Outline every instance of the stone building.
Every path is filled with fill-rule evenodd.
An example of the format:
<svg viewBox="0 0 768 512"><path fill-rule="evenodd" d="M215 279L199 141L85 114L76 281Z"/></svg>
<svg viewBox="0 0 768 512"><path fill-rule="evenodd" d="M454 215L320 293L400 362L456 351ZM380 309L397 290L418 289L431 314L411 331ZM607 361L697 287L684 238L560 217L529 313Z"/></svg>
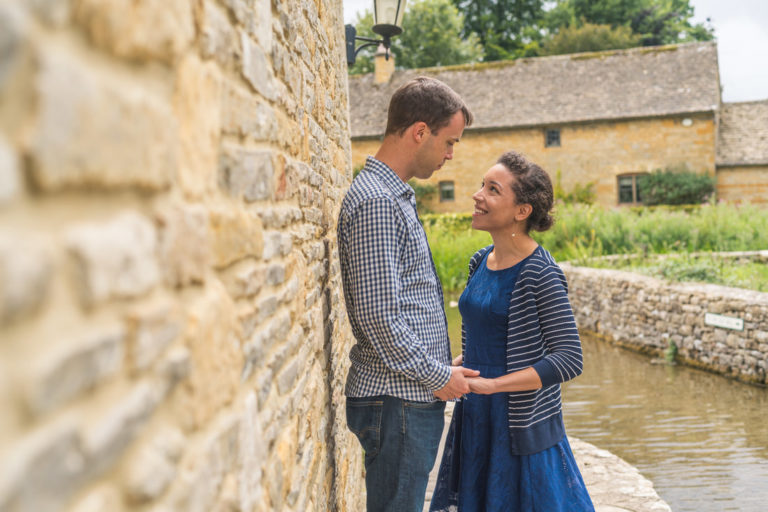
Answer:
<svg viewBox="0 0 768 512"><path fill-rule="evenodd" d="M338 204L352 177L342 0L7 0L0 5L0 511L276 511L363 510L360 446L344 425L342 389L351 334L343 312L335 233Z"/></svg>
<svg viewBox="0 0 768 512"><path fill-rule="evenodd" d="M466 130L453 159L429 180L439 192L429 206L433 211L472 211L471 194L478 188L482 175L502 152L514 148L538 163L568 192L592 182L599 202L605 205L638 203L637 176L659 169L684 169L718 176L718 191L727 189L728 178L738 181L749 171L762 183L768 183L764 168L736 169L721 179L717 132L721 114L732 127L740 124L741 109L721 109L716 43L709 42L578 54L418 70L397 71L377 80L373 74L350 78L350 93L353 165L358 167L375 148L384 130L388 97L399 85L414 76L426 74L445 81L462 95L476 116L474 125ZM755 113L751 123L768 131L768 117ZM763 163L766 145L761 146Z"/></svg>
<svg viewBox="0 0 768 512"><path fill-rule="evenodd" d="M719 199L730 201L749 201L755 203L768 203L768 100L723 104L720 117L719 135L716 158L717 176L717 195Z"/></svg>

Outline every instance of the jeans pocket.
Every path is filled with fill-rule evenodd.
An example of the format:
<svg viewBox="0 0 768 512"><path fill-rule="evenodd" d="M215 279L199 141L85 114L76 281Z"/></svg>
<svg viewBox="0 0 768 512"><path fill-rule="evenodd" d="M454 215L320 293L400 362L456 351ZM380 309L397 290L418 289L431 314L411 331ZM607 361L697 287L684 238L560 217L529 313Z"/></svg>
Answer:
<svg viewBox="0 0 768 512"><path fill-rule="evenodd" d="M380 435L383 404L383 400L369 399L352 399L348 398L346 405L347 426L357 437L365 453L366 464L379 454L380 447Z"/></svg>

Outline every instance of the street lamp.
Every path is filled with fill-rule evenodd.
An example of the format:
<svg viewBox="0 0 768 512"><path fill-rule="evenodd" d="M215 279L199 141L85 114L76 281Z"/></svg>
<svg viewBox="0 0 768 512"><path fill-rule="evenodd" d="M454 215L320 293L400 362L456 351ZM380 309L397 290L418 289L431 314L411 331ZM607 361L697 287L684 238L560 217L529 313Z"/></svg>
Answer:
<svg viewBox="0 0 768 512"><path fill-rule="evenodd" d="M391 37L398 35L402 33L402 21L405 8L406 0L374 0L374 25L372 28L373 32L381 36L383 39L376 39L356 36L356 30L354 26L350 24L345 25L345 31L347 62L349 66L354 65L357 53L362 49L369 46L376 46L381 43L386 49L385 57L388 61L389 55L390 42ZM366 43L355 49L355 41L358 40Z"/></svg>

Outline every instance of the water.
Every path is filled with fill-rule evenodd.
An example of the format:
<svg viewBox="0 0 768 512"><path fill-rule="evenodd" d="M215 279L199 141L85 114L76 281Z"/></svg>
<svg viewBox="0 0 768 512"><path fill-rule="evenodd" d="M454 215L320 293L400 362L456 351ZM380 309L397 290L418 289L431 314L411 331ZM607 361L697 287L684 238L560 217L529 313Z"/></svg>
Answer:
<svg viewBox="0 0 768 512"><path fill-rule="evenodd" d="M567 432L619 456L634 466L653 483L658 493L675 512L763 512L768 510L768 390L730 380L714 374L679 366L653 365L648 357L583 336L585 371L581 376L563 386L565 419Z"/></svg>

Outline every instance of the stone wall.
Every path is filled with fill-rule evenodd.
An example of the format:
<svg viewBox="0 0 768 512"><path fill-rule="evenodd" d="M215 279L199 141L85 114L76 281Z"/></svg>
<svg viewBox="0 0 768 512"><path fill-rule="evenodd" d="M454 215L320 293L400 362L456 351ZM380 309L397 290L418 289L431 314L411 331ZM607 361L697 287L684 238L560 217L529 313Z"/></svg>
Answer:
<svg viewBox="0 0 768 512"><path fill-rule="evenodd" d="M765 204L768 200L768 165L754 165L752 166L718 166L717 172L716 195L717 199L730 202L748 202L756 204Z"/></svg>
<svg viewBox="0 0 768 512"><path fill-rule="evenodd" d="M427 181L436 186L443 180L454 181L456 201L440 203L436 196L429 206L434 212L471 212L473 207L471 196L479 187L483 175L503 152L513 149L524 154L547 171L554 183L559 171L562 185L566 192L593 181L598 202L609 207L618 204L618 187L617 176L624 174L653 172L657 169L684 166L695 172L715 175L715 123L712 114L695 115L663 118L597 122L549 127L537 127L481 131L468 129L455 149L454 158ZM353 165L359 166L378 145L378 140L353 140L352 147ZM560 128L561 145L557 147L545 147L545 128Z"/></svg>
<svg viewBox="0 0 768 512"><path fill-rule="evenodd" d="M580 267L561 264L569 282L569 297L580 329L593 333L618 344L657 355L662 355L673 341L678 350L678 361L752 383L768 385L768 293L706 284L672 283L630 272ZM707 313L743 320L743 330L736 330L707 324L704 318Z"/></svg>
<svg viewBox="0 0 768 512"><path fill-rule="evenodd" d="M256 511L362 510L362 459L358 445L344 425L342 388L351 336L344 315L336 253L335 222L341 197L351 178L347 88L341 0L11 0L0 3L0 461L0 511Z"/></svg>

